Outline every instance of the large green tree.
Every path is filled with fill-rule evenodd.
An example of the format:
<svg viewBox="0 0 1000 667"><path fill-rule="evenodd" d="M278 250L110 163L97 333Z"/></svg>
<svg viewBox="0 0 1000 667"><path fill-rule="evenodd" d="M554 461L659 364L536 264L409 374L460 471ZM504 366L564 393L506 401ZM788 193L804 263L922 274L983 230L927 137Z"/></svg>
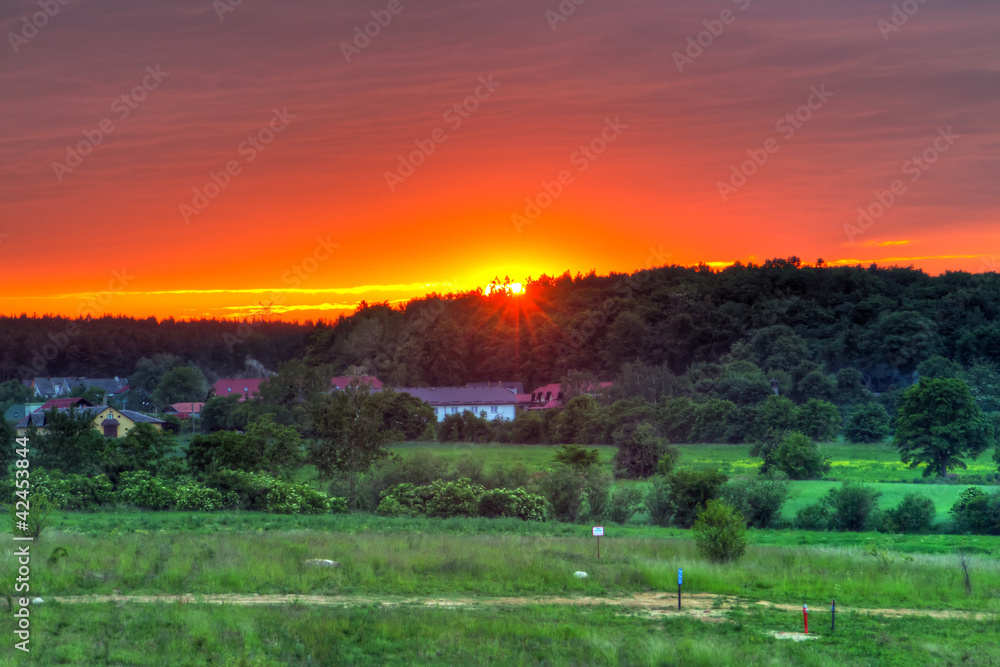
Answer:
<svg viewBox="0 0 1000 667"><path fill-rule="evenodd" d="M962 458L975 458L987 449L995 445L993 425L986 418L974 398L967 384L961 380L949 378L923 379L904 393L897 418L896 442L901 454L901 460L912 468L923 464L927 465L923 473L925 477L935 474L945 476L950 469L967 467Z"/></svg>
<svg viewBox="0 0 1000 667"><path fill-rule="evenodd" d="M161 408L173 403L182 402L200 401L204 399L207 389L207 382L204 375L199 368L192 366L178 366L166 372L158 384L153 394L154 399Z"/></svg>
<svg viewBox="0 0 1000 667"><path fill-rule="evenodd" d="M309 454L309 461L315 465L321 477L330 478L339 473L347 477L350 485L351 507L357 503L356 483L358 475L367 470L375 462L390 455L387 447L394 432L385 430L381 401L378 396L373 395L367 385L353 381L347 388L319 399L313 409L313 430L316 437Z"/></svg>

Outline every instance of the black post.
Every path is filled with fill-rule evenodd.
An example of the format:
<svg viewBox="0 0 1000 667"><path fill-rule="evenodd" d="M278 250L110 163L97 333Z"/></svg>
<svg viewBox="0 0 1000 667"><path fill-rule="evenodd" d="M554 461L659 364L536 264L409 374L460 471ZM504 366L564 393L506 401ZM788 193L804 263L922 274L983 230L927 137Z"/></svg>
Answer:
<svg viewBox="0 0 1000 667"><path fill-rule="evenodd" d="M831 633L833 633L835 629L835 599L831 601Z"/></svg>
<svg viewBox="0 0 1000 667"><path fill-rule="evenodd" d="M678 584L678 610L681 610L681 586L682 585Z"/></svg>

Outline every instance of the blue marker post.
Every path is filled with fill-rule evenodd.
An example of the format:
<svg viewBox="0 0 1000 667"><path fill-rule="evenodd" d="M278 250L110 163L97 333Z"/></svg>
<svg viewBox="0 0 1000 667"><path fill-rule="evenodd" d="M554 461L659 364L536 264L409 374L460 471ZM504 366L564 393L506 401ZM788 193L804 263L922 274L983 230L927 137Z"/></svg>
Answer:
<svg viewBox="0 0 1000 667"><path fill-rule="evenodd" d="M682 575L682 569L678 569L678 610L681 610L681 597Z"/></svg>
<svg viewBox="0 0 1000 667"><path fill-rule="evenodd" d="M835 629L835 615L836 611L835 606L835 599L831 601L831 633L833 633Z"/></svg>

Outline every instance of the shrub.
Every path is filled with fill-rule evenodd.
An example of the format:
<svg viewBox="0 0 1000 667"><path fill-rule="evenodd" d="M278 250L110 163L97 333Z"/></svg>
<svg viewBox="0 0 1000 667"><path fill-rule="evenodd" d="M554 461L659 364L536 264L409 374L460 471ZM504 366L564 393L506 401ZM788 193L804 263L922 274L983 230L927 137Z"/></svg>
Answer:
<svg viewBox="0 0 1000 667"><path fill-rule="evenodd" d="M995 535L1000 534L1000 492L988 494L978 487L969 487L961 492L958 500L950 511L954 518L956 526L959 532L966 532Z"/></svg>
<svg viewBox="0 0 1000 667"><path fill-rule="evenodd" d="M533 495L522 488L484 490L481 486L472 484L467 478L455 481L437 480L431 484L418 487L409 483L403 483L385 491L376 511L381 516L406 517L426 516L439 517L470 516L482 516L486 518L515 517L524 520L545 521L545 502L541 496Z"/></svg>
<svg viewBox="0 0 1000 667"><path fill-rule="evenodd" d="M555 455L554 461L558 463L562 463L578 469L584 471L595 465L599 465L599 452L595 449L587 450L576 445L562 445Z"/></svg>
<svg viewBox="0 0 1000 667"><path fill-rule="evenodd" d="M657 476L653 480L651 487L645 498L644 504L651 524L663 527L668 526L676 513L676 507L671 499L671 486L665 478Z"/></svg>
<svg viewBox="0 0 1000 667"><path fill-rule="evenodd" d="M575 521L581 512L583 501L584 479L576 470L564 464L558 464L545 474L541 481L541 487L549 507L551 515L559 521L570 522Z"/></svg>
<svg viewBox="0 0 1000 667"><path fill-rule="evenodd" d="M357 487L359 509L373 511L379 506L383 492L399 484L408 482L417 485L426 485L438 479L448 478L449 461L444 457L418 451L408 456L404 457L395 454L374 463L359 481Z"/></svg>
<svg viewBox="0 0 1000 667"><path fill-rule="evenodd" d="M463 478L455 481L445 482L441 480L432 483L433 495L426 505L426 516L443 518L456 517L467 517L476 516L479 499L484 494L484 488L480 485L474 484L468 479Z"/></svg>
<svg viewBox="0 0 1000 667"><path fill-rule="evenodd" d="M746 525L742 514L723 500L711 500L698 515L692 530L697 549L702 556L714 562L729 562L737 560L743 556L747 548Z"/></svg>
<svg viewBox="0 0 1000 667"><path fill-rule="evenodd" d="M587 505L587 517L593 520L602 520L607 514L610 495L610 489L612 481L611 476L606 470L593 469L585 476L584 487L584 492Z"/></svg>
<svg viewBox="0 0 1000 667"><path fill-rule="evenodd" d="M650 477L656 472L658 463L664 450L664 444L661 439L657 437L651 424L645 422L637 425L627 424L614 432L613 437L613 442L618 448L613 460L613 464L616 476L631 479L642 479Z"/></svg>
<svg viewBox="0 0 1000 667"><path fill-rule="evenodd" d="M642 494L638 489L632 488L620 488L612 494L608 516L612 522L619 524L625 524L631 519L641 506L642 500Z"/></svg>
<svg viewBox="0 0 1000 667"><path fill-rule="evenodd" d="M697 405L688 396L670 397L661 397L657 406L656 418L661 431L671 443L682 443L690 441L689 437L697 415Z"/></svg>
<svg viewBox="0 0 1000 667"><path fill-rule="evenodd" d="M210 511L222 509L225 504L222 494L216 489L208 488L198 484L189 482L176 487L176 509L187 511Z"/></svg>
<svg viewBox="0 0 1000 667"><path fill-rule="evenodd" d="M693 525L696 515L707 506L708 502L718 497L719 489L727 481L728 477L714 468L702 471L683 470L677 471L665 478L669 486L669 500L675 508L674 523L680 528L688 528Z"/></svg>
<svg viewBox="0 0 1000 667"><path fill-rule="evenodd" d="M459 457L455 462L455 477L458 479L468 479L471 483L481 485L484 480L484 460L480 457L467 453Z"/></svg>
<svg viewBox="0 0 1000 667"><path fill-rule="evenodd" d="M680 460L680 452L674 447L667 445L663 447L661 459L657 462L656 475L666 476L671 474Z"/></svg>
<svg viewBox="0 0 1000 667"><path fill-rule="evenodd" d="M848 417L845 432L846 437L850 442L865 443L871 443L883 441L890 433L890 420L889 413L881 404L872 402L855 408Z"/></svg>
<svg viewBox="0 0 1000 667"><path fill-rule="evenodd" d="M161 480L152 476L148 471L122 472L115 495L118 502L149 510L163 510L173 508L176 504L176 491Z"/></svg>
<svg viewBox="0 0 1000 667"><path fill-rule="evenodd" d="M831 469L828 461L822 457L815 442L805 435L797 432L792 432L787 434L771 452L771 465L782 471L792 479L799 480L820 478ZM767 460L761 470L767 466Z"/></svg>
<svg viewBox="0 0 1000 667"><path fill-rule="evenodd" d="M798 411L796 422L798 430L814 440L827 442L836 440L840 433L843 419L839 410L833 403L824 400L811 398Z"/></svg>
<svg viewBox="0 0 1000 667"><path fill-rule="evenodd" d="M909 493L903 499L898 506L888 512L894 528L902 533L919 533L929 531L936 515L936 510L933 502L930 498L918 493Z"/></svg>
<svg viewBox="0 0 1000 667"><path fill-rule="evenodd" d="M858 532L879 527L880 513L877 506L877 500L883 493L870 486L849 481L829 490L823 501L830 511L830 527L836 530Z"/></svg>
<svg viewBox="0 0 1000 667"><path fill-rule="evenodd" d="M305 484L295 484L279 480L266 473L229 470L218 470L210 476L208 482L210 486L220 491L226 500L226 505L247 510L286 514L316 514L330 512L347 512L346 499L336 497L332 497Z"/></svg>
<svg viewBox="0 0 1000 667"><path fill-rule="evenodd" d="M508 489L514 489L528 486L530 474L526 465L520 461L509 465L500 464L496 465L487 472L484 477L483 484L487 489L503 488Z"/></svg>
<svg viewBox="0 0 1000 667"><path fill-rule="evenodd" d="M513 490L495 489L485 491L479 500L476 515L487 518L517 517L523 520L544 521L544 499L540 496L527 493L523 488Z"/></svg>
<svg viewBox="0 0 1000 667"><path fill-rule="evenodd" d="M71 473L66 474L58 470L48 471L38 467L31 472L31 484L32 492L44 493L56 509L90 511L97 510L100 506L114 502L114 488L105 474L91 476ZM5 486L9 486L9 491L5 488L2 492L5 497L10 497L14 490L12 477Z"/></svg>
<svg viewBox="0 0 1000 667"><path fill-rule="evenodd" d="M434 489L431 485L417 486L411 483L402 483L382 492L382 499L376 510L378 514L389 516L424 516L427 512L427 504L433 497Z"/></svg>
<svg viewBox="0 0 1000 667"><path fill-rule="evenodd" d="M824 503L820 502L815 504L804 507L797 512L795 520L795 527L802 530L817 531L825 531L830 529L831 519L830 511Z"/></svg>
<svg viewBox="0 0 1000 667"><path fill-rule="evenodd" d="M769 476L759 476L752 478L743 478L730 481L721 488L719 495L743 515L749 527L758 528L773 528L780 520L780 510L788 495L787 475L777 472Z"/></svg>

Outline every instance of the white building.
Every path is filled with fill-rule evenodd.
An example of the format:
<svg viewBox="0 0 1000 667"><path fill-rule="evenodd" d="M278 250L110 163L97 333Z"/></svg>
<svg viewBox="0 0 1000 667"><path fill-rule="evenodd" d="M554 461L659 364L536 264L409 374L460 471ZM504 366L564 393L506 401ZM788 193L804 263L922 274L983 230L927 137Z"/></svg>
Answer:
<svg viewBox="0 0 1000 667"><path fill-rule="evenodd" d="M430 404L434 408L438 421L443 420L445 416L468 411L492 420L501 419L514 420L515 414L516 393L510 388L493 386L494 387L440 387L418 388L397 388L396 391L407 393Z"/></svg>

